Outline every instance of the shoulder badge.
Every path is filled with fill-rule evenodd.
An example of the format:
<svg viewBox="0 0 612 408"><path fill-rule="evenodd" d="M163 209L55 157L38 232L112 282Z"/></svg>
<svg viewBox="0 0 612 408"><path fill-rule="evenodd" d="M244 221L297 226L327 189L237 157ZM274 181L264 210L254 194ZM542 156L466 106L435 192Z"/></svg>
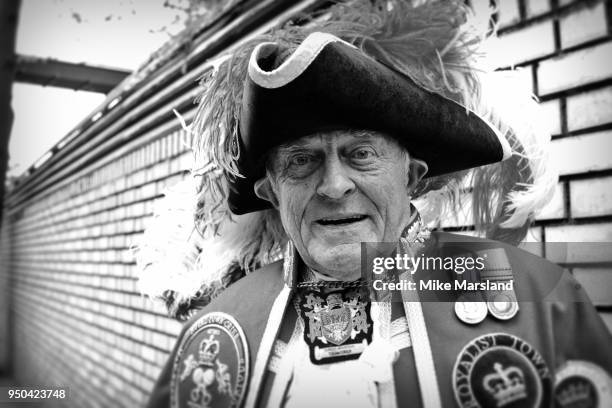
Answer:
<svg viewBox="0 0 612 408"><path fill-rule="evenodd" d="M551 374L545 361L536 349L528 343L516 336L504 333L493 333L484 335L474 339L465 346L458 356L453 371L453 385L455 397L459 406L463 408L491 407L500 408L536 408L549 406L551 400L552 386Z"/></svg>
<svg viewBox="0 0 612 408"><path fill-rule="evenodd" d="M244 399L249 373L249 359L248 346L243 331L235 319L227 314L219 312L212 312L201 317L187 330L178 348L174 361L171 383L171 408L180 408L239 407Z"/></svg>
<svg viewBox="0 0 612 408"><path fill-rule="evenodd" d="M608 373L601 367L591 362L579 360L573 360L565 363L556 371L554 396L555 400L555 407L560 408L603 408L612 406L612 379Z"/></svg>

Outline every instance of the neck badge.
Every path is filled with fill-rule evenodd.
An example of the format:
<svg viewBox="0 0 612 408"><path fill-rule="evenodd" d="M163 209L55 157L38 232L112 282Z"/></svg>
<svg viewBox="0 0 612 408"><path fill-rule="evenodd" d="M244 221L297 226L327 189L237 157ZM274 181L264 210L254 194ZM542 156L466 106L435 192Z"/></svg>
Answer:
<svg viewBox="0 0 612 408"><path fill-rule="evenodd" d="M373 324L370 314L371 304L368 299L368 293L365 289L349 288L325 294L312 290L300 291L296 300L296 305L299 314L304 324L304 338L309 347L311 363L318 365L347 360L357 359L372 340Z"/></svg>

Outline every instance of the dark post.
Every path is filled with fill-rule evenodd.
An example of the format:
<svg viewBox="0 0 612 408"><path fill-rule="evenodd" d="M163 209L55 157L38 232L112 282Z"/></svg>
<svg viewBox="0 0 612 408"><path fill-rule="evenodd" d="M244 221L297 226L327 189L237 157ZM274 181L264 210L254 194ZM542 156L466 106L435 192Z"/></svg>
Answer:
<svg viewBox="0 0 612 408"><path fill-rule="evenodd" d="M15 67L15 48L18 13L20 5L20 0L0 1L0 231L2 230L3 218L6 213L3 209L4 205L6 174L9 157L8 153L9 139L13 121L13 112L11 107L12 91L12 85ZM0 374L9 375L12 371L11 347L12 343L11 301L12 277L8 259L2 259L7 270L0 271L0 292L2 296L0 318ZM4 225L5 229L10 227L6 221ZM6 238L7 234L1 234ZM6 233L11 231L2 231Z"/></svg>
<svg viewBox="0 0 612 408"><path fill-rule="evenodd" d="M9 139L13 121L13 112L11 106L12 88L15 66L15 46L18 16L20 1L18 0L0 1L0 203L4 203L6 173L8 164L8 153ZM2 225L2 220L0 217L0 229Z"/></svg>

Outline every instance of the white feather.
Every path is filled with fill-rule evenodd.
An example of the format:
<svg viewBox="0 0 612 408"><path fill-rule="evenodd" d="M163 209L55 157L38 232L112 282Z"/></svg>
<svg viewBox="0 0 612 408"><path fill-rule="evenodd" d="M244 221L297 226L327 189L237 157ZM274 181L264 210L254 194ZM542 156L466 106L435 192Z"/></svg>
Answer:
<svg viewBox="0 0 612 408"><path fill-rule="evenodd" d="M530 166L533 181L527 185L520 185L505 198L508 202L506 209L511 216L500 225L504 228L518 228L523 225L550 201L559 175L549 160L550 127L545 121L546 116L542 114L539 106L532 95L530 89L526 89L524 83L520 79L520 73L516 71L497 71L481 75L482 93L481 105L487 107L489 116L496 119L503 133L509 128L513 130L523 147L526 154L521 155L524 159L519 163Z"/></svg>

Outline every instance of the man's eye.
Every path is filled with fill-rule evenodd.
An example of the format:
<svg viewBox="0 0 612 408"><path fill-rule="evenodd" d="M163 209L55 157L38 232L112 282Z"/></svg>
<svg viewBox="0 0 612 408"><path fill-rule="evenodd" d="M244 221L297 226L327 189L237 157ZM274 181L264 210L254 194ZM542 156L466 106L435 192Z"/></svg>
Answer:
<svg viewBox="0 0 612 408"><path fill-rule="evenodd" d="M304 154L297 154L299 155L295 155L290 158L290 165L299 166L303 166L308 164L312 161L312 157L310 155Z"/></svg>
<svg viewBox="0 0 612 408"><path fill-rule="evenodd" d="M371 159L376 156L376 153L370 148L359 148L352 151L350 157L351 155L351 159L361 161L367 160Z"/></svg>

